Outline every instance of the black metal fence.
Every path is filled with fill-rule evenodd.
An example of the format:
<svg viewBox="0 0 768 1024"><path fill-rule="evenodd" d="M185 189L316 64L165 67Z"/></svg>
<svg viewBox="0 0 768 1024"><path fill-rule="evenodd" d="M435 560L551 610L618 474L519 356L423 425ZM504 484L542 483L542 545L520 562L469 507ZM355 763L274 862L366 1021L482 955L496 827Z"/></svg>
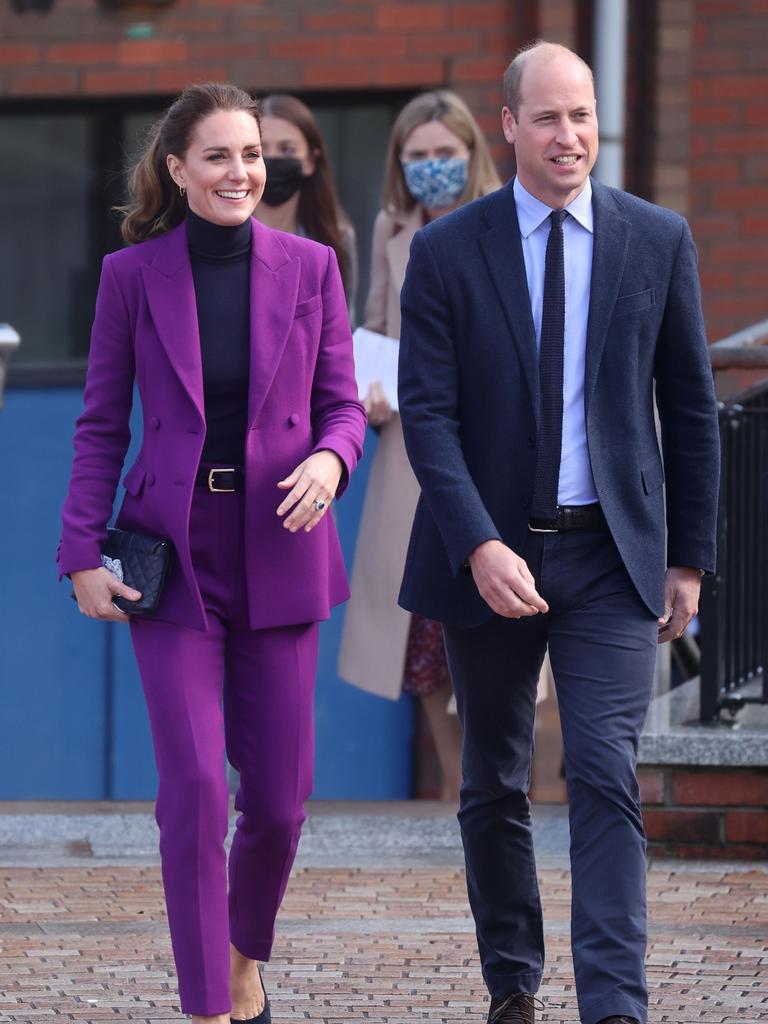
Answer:
<svg viewBox="0 0 768 1024"><path fill-rule="evenodd" d="M768 703L768 384L767 380L720 405L720 430L722 450L720 501L718 519L718 558L716 575L703 578L700 606L701 638L701 721L715 722L723 709L734 713L748 703Z"/></svg>

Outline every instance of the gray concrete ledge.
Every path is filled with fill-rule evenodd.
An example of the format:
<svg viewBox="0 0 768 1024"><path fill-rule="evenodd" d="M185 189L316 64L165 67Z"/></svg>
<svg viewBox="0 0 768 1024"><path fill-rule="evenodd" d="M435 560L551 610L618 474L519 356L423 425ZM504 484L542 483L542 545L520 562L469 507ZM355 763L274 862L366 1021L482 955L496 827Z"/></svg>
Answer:
<svg viewBox="0 0 768 1024"><path fill-rule="evenodd" d="M413 801L351 804L328 802L311 803L299 846L296 868L463 867L463 853L456 814L444 805ZM159 863L157 826L149 808L113 813L103 804L87 813L50 813L50 805L46 805L46 813L32 813L27 806L17 813L0 814L0 866L79 866ZM567 866L569 837L566 807L558 805L542 805L534 809L534 844L541 867ZM232 840L235 814L231 815L227 846Z"/></svg>
<svg viewBox="0 0 768 1024"><path fill-rule="evenodd" d="M638 758L639 764L741 767L768 767L768 705L748 704L730 721L724 716L723 721L715 725L702 725L699 721L699 680L696 678L652 700L644 730L640 740Z"/></svg>

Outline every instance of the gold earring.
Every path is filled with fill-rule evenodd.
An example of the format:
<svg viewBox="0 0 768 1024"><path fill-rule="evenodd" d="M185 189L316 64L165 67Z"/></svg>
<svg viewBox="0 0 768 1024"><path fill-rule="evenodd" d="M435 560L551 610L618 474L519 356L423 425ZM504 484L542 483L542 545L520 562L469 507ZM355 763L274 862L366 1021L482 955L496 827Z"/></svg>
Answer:
<svg viewBox="0 0 768 1024"><path fill-rule="evenodd" d="M179 193L182 198L184 197L186 192L186 188L180 185L179 186Z"/></svg>

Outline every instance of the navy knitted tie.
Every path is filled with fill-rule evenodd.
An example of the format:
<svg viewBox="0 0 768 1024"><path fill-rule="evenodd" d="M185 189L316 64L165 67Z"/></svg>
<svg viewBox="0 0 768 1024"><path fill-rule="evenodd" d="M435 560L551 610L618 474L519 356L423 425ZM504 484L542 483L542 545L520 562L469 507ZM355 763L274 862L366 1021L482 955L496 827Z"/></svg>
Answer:
<svg viewBox="0 0 768 1024"><path fill-rule="evenodd" d="M547 240L539 356L540 412L537 458L531 516L552 520L556 514L562 441L565 296L564 245L562 224L567 215L564 210L555 210L550 215L551 227Z"/></svg>

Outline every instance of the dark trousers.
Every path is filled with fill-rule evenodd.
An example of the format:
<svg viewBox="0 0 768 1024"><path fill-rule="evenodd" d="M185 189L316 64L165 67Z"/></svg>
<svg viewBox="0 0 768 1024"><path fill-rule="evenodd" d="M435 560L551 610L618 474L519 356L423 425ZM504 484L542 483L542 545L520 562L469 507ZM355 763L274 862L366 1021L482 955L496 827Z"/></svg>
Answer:
<svg viewBox="0 0 768 1024"><path fill-rule="evenodd" d="M476 926L484 978L492 996L538 991L544 964L542 917L533 849L528 796L534 732L536 687L545 651L548 647L559 702L569 800L572 882L572 951L582 1024L594 1024L609 1015L626 1015L646 1022L647 992L644 970L646 940L645 845L635 768L638 739L649 703L657 643L657 621L637 595L609 534L595 530L549 534L530 533L522 553L551 611L515 621L497 616L476 629L445 628L448 658L464 733L463 778L459 815L466 860L468 893Z"/></svg>
<svg viewBox="0 0 768 1024"><path fill-rule="evenodd" d="M151 619L131 621L132 635L149 712L159 778L156 816L160 831L162 871L182 1012L203 1015L228 1014L230 1010L230 942L250 959L269 960L276 917L285 890L305 815L303 803L311 793L313 769L313 700L317 652L316 623L253 631L249 626L243 543L243 495L197 490L192 504L190 534L194 567L206 607L209 630L201 631ZM228 790L224 756L241 773L234 806L239 813L228 864L224 844L228 828Z"/></svg>

